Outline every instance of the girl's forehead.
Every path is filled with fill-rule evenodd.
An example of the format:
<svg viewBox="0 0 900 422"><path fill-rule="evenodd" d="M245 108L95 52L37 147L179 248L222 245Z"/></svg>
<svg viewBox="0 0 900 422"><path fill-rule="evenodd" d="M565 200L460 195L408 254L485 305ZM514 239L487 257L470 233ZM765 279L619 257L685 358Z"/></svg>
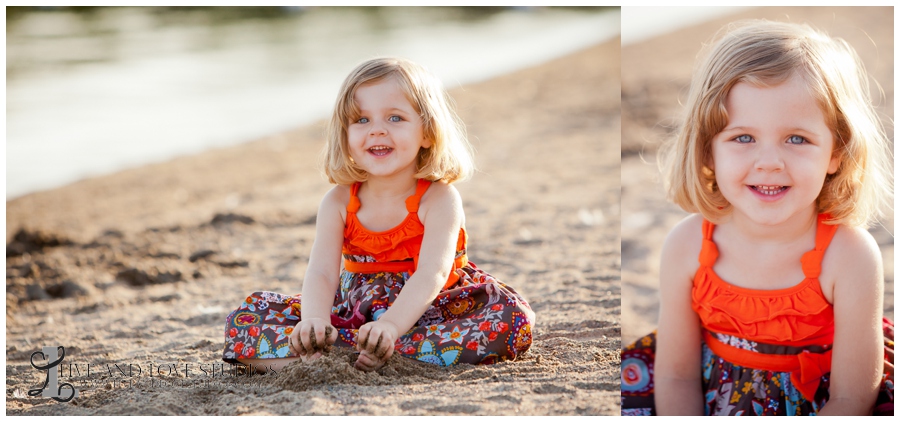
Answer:
<svg viewBox="0 0 900 422"><path fill-rule="evenodd" d="M749 82L745 81L739 82L732 87L725 99L725 107L728 114L729 126L738 116L734 114L739 112L742 117L753 116L767 116L766 118L775 121L783 119L795 119L806 120L816 124L823 123L828 120L821 103L820 97L803 76L795 74L784 80L766 83Z"/></svg>
<svg viewBox="0 0 900 422"><path fill-rule="evenodd" d="M389 76L373 81L368 81L358 86L353 93L352 103L355 108L366 108L390 103L395 105L399 104L404 105L414 106L407 91L404 86L396 77Z"/></svg>

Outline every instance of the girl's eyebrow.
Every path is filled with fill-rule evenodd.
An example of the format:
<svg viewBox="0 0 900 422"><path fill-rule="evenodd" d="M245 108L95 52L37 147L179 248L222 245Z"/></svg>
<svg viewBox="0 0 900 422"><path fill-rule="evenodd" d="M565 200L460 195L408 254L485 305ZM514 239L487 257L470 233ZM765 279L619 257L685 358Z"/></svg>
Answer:
<svg viewBox="0 0 900 422"><path fill-rule="evenodd" d="M402 110L400 111L404 110L401 107L403 106L386 105L383 107L374 107L375 109L394 110ZM358 105L356 106L361 110L366 109ZM412 108L411 104L409 108Z"/></svg>
<svg viewBox="0 0 900 422"><path fill-rule="evenodd" d="M399 112L405 114L416 114L414 110L406 110L399 108L393 107L385 109L380 111L382 111L388 113L392 113ZM361 108L359 108L358 113L361 114L367 113L371 113L372 111Z"/></svg>
<svg viewBox="0 0 900 422"><path fill-rule="evenodd" d="M795 127L789 128L783 131L794 133L802 133L810 135L820 135L822 134L805 129L801 127ZM751 127L739 126L730 126L722 129L720 133L722 132L741 131L745 131L751 130L755 129Z"/></svg>

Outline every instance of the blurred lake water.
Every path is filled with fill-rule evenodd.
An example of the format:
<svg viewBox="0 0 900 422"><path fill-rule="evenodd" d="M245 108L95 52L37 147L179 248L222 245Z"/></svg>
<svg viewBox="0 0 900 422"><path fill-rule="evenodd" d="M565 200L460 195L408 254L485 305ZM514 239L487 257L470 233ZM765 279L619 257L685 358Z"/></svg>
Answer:
<svg viewBox="0 0 900 422"><path fill-rule="evenodd" d="M440 77L448 89L540 63L618 36L621 28L619 8L450 8L446 7L194 8L107 7L89 8L36 8L6 7L7 92L6 175L6 199L135 166L248 141L325 118L329 113L343 77L358 63L371 57L389 55L405 57L428 67Z"/></svg>

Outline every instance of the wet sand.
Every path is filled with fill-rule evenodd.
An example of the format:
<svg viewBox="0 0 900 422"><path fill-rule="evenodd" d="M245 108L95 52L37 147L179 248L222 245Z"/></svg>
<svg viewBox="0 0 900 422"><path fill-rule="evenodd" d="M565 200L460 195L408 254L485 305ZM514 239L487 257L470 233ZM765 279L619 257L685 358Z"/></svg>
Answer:
<svg viewBox="0 0 900 422"><path fill-rule="evenodd" d="M703 43L709 43L717 31L729 22L741 19L760 18L809 24L835 37L843 38L856 49L872 78L879 83L884 95L882 99L876 84L870 82L878 112L892 140L893 92L893 9L872 7L784 7L753 9L623 47L622 54L622 162L622 231L623 341L626 345L656 328L658 316L658 284L660 251L666 235L673 226L688 214L666 201L656 163L657 146L674 133L689 87L692 68ZM886 316L893 318L893 219L890 215L883 224L870 230L880 246L885 266L885 287L884 310Z"/></svg>
<svg viewBox="0 0 900 422"><path fill-rule="evenodd" d="M276 375L233 374L220 362L225 316L253 290L299 293L314 234L315 213L320 199L330 186L315 169L325 123L321 122L238 146L125 171L7 202L7 415L241 415L245 414L308 415L599 415L619 413L620 278L620 130L619 41L615 40L539 66L452 91L476 150L479 174L458 186L464 201L470 240L469 259L526 295L537 315L533 347L518 360L490 366L462 365L446 369L395 357L377 373L360 373L350 366L351 355L337 350L317 364L295 364ZM42 383L44 377L28 363L33 351L53 344L67 347L59 381L75 383L81 395L69 404L27 397L26 392ZM128 374L106 364L143 368Z"/></svg>

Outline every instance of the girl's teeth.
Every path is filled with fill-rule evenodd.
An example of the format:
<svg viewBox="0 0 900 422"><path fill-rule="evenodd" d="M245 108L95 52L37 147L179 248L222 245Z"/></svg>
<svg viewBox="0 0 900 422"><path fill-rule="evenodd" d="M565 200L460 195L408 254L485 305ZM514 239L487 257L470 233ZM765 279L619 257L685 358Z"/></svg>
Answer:
<svg viewBox="0 0 900 422"><path fill-rule="evenodd" d="M384 155L388 153L392 150L392 148L384 146L377 146L369 149L370 152L376 155Z"/></svg>
<svg viewBox="0 0 900 422"><path fill-rule="evenodd" d="M781 193L787 188L783 186L767 186L757 185L754 186L755 190L763 194L768 195L775 195Z"/></svg>

